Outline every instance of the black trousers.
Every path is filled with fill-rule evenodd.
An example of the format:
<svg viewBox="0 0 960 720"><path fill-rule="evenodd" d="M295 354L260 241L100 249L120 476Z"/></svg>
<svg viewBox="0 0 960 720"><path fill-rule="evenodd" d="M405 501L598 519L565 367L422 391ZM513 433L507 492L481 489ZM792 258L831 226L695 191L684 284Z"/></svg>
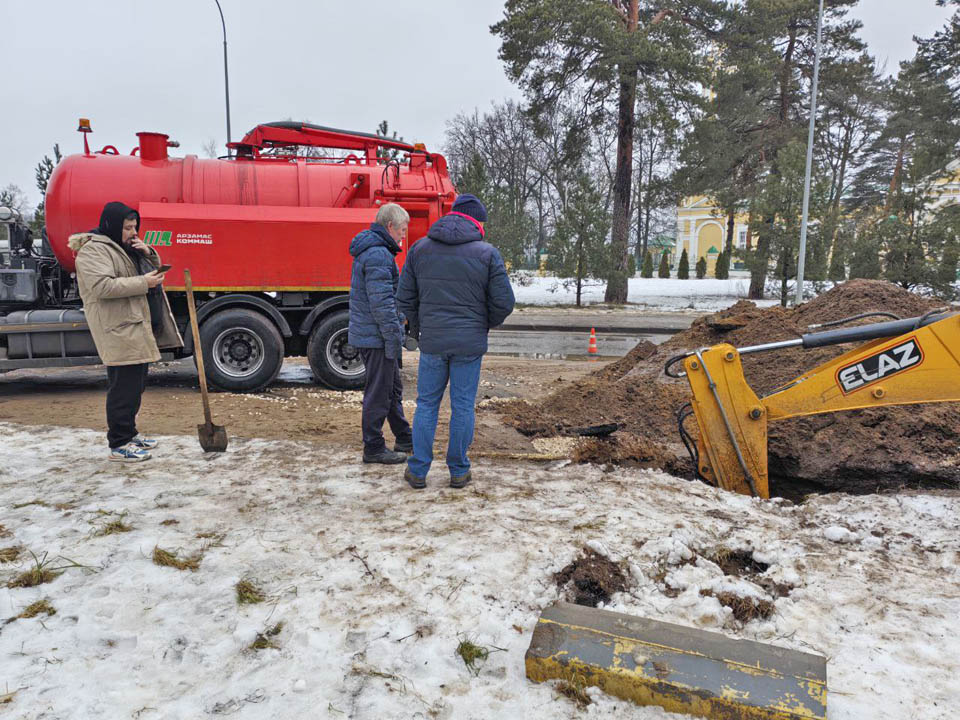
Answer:
<svg viewBox="0 0 960 720"><path fill-rule="evenodd" d="M107 439L111 449L116 449L130 442L138 433L136 426L136 417L141 405L142 394L145 388L148 371L148 363L118 366L107 366L108 387L106 402L106 410L108 429Z"/></svg>
<svg viewBox="0 0 960 720"><path fill-rule="evenodd" d="M365 454L375 454L386 450L386 445L382 431L384 420L388 422L397 442L409 443L412 439L411 428L403 413L402 402L402 394L403 390L399 359L387 359L382 348L359 348L365 364L366 375L362 411L362 430Z"/></svg>

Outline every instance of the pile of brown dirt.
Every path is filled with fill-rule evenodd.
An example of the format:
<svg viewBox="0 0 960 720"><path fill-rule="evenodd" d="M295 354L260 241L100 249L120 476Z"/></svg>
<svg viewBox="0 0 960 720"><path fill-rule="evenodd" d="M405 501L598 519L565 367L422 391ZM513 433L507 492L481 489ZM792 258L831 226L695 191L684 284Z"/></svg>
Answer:
<svg viewBox="0 0 960 720"><path fill-rule="evenodd" d="M696 320L691 328L658 347L644 341L619 361L554 392L539 402L517 402L504 409L506 422L531 437L571 434L576 428L602 423L622 423L619 440L580 454L580 459L651 461L669 471L692 475L693 469L677 433L676 411L690 399L688 383L665 376L662 368L668 358L685 351L724 342L740 347L796 338L814 323L823 323L870 311L885 311L907 319L943 305L883 281L852 280L795 309L761 308L742 300L724 311ZM944 403L851 411L787 420L769 426L769 467L772 493L794 495L803 490L833 490L869 492L921 485L957 486L960 482L960 404ZM797 349L743 356L746 380L761 396L850 348L844 345L809 350ZM688 420L687 427L695 434L695 419ZM627 451L618 456L617 446ZM879 322L882 317L861 322Z"/></svg>

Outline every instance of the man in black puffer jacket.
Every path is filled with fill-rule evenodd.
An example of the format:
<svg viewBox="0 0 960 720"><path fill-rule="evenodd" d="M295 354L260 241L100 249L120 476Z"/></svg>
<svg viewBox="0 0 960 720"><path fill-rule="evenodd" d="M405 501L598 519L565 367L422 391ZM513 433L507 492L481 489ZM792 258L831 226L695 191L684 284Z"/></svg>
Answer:
<svg viewBox="0 0 960 720"><path fill-rule="evenodd" d="M422 489L433 458L433 444L441 399L449 380L451 409L450 436L446 459L452 487L461 488L472 480L467 452L473 438L475 403L483 354L487 351L487 335L490 328L500 325L513 310L515 299L503 261L497 249L483 240L487 210L475 196L466 194L458 197L450 213L433 224L426 237L416 242L409 252L401 274L397 297L398 307L413 327L419 328L421 352L418 373L418 396L413 425L413 454L408 461L405 478L414 489Z"/></svg>

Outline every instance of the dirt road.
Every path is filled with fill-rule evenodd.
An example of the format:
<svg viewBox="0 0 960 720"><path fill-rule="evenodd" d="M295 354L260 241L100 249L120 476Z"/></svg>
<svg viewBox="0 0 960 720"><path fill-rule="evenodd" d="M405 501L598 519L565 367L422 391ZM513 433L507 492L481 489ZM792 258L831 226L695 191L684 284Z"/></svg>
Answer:
<svg viewBox="0 0 960 720"><path fill-rule="evenodd" d="M309 368L301 357L287 359L280 380L264 392L247 394L217 393L211 398L215 422L226 425L230 435L241 437L303 440L362 451L360 436L361 392L336 392L313 385ZM105 372L102 366L66 369L22 370L0 376L0 420L29 425L56 425L105 431ZM487 356L483 362L474 453L534 453L537 449L531 441L484 409L502 398L536 399L599 368L604 362ZM138 424L142 432L154 434L194 434L202 417L195 373L191 360L153 365ZM405 410L410 421L415 407L417 353L404 353ZM446 439L450 405L445 398L437 433L438 445Z"/></svg>

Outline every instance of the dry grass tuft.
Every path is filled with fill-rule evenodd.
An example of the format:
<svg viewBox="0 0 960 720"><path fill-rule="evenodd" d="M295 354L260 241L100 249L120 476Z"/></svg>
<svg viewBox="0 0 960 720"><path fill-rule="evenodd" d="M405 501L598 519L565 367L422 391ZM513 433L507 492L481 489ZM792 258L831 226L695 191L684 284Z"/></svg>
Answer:
<svg viewBox="0 0 960 720"><path fill-rule="evenodd" d="M605 517L598 517L593 520L577 524L572 527L573 531L592 530L597 530L602 528L605 526L607 521Z"/></svg>
<svg viewBox="0 0 960 720"><path fill-rule="evenodd" d="M117 518L107 523L96 530L93 536L105 536L120 533L124 533L132 531L134 527L125 521L125 512Z"/></svg>
<svg viewBox="0 0 960 720"><path fill-rule="evenodd" d="M40 558L30 550L34 563L33 567L17 576L7 583L8 588L21 588L34 587L51 581L58 577L65 570L69 568L79 568L96 573L93 569L61 556L59 559L66 563L55 567L51 567L52 559L48 559L48 554L44 553Z"/></svg>
<svg viewBox="0 0 960 720"><path fill-rule="evenodd" d="M12 534L4 525L0 524L0 538L4 538L12 536Z"/></svg>
<svg viewBox="0 0 960 720"><path fill-rule="evenodd" d="M0 564L5 563L11 563L17 560L22 551L22 546L10 546L5 548L0 548Z"/></svg>
<svg viewBox="0 0 960 720"><path fill-rule="evenodd" d="M174 518L169 518L160 522L160 526L170 526L179 524L179 521Z"/></svg>
<svg viewBox="0 0 960 720"><path fill-rule="evenodd" d="M592 699L585 691L585 684L583 678L576 674L572 681L562 680L556 685L556 691L576 704L580 709L584 709L592 703Z"/></svg>
<svg viewBox="0 0 960 720"><path fill-rule="evenodd" d="M33 603L28 606L16 617L20 619L26 619L36 617L37 615L44 614L50 616L55 615L57 611L47 599L43 599Z"/></svg>
<svg viewBox="0 0 960 720"><path fill-rule="evenodd" d="M38 559L34 554L34 567L21 573L7 583L9 588L23 588L34 587L51 581L55 579L61 574L58 569L51 569L45 553L42 559Z"/></svg>
<svg viewBox="0 0 960 720"><path fill-rule="evenodd" d="M12 509L19 509L30 506L35 505L43 507L47 507L49 506L47 502L39 499L35 499L22 503L14 504Z"/></svg>
<svg viewBox="0 0 960 720"><path fill-rule="evenodd" d="M272 639L280 634L285 624L281 621L272 627L267 629L262 633L258 633L250 648L254 650L273 649L279 649L279 646L274 643Z"/></svg>
<svg viewBox="0 0 960 720"><path fill-rule="evenodd" d="M160 566L177 568L179 570L187 570L196 571L199 567L202 555L198 553L184 558L179 558L175 552L171 552L155 546L152 557L154 563Z"/></svg>
<svg viewBox="0 0 960 720"><path fill-rule="evenodd" d="M713 596L723 605L731 609L735 618L743 624L757 618L766 619L772 614L775 608L774 603L765 599L759 599L748 596L740 596L730 592L715 592L711 590L705 589L700 591L700 596Z"/></svg>
<svg viewBox="0 0 960 720"><path fill-rule="evenodd" d="M235 584L237 600L238 604L254 604L263 602L266 598L263 592L252 580L242 579Z"/></svg>

